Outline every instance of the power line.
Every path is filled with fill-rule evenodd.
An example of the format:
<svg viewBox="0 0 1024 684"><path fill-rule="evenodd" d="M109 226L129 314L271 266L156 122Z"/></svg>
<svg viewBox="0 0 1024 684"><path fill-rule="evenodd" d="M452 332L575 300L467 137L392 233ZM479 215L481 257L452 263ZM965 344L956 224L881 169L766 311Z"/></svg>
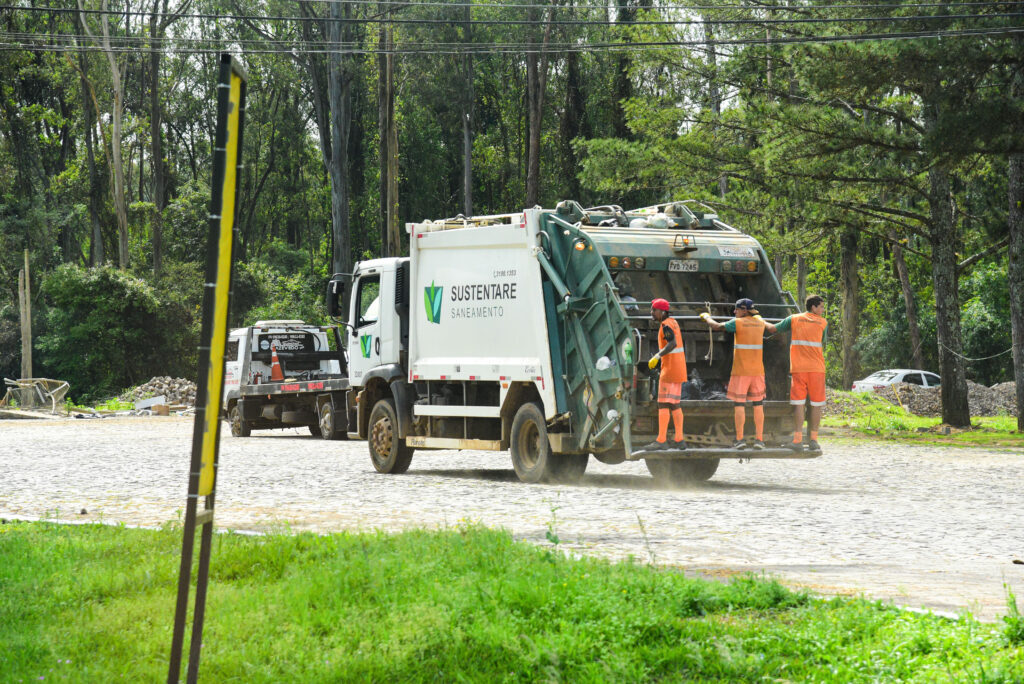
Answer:
<svg viewBox="0 0 1024 684"><path fill-rule="evenodd" d="M944 21L1024 17L1024 12L1007 12L1003 13L938 15L839 17L809 17L766 19L759 18L719 19L709 22L717 26L728 25L844 24L855 23L929 21ZM406 19L382 18L318 17L287 15L270 15L186 13L172 15L177 18L184 19L315 22L327 21L345 24L444 25L464 26L468 23L445 19L420 18ZM468 25L530 25L613 26L620 27L670 25L702 25L706 23L704 19L678 19L621 21L611 20L555 20L472 19ZM23 7L9 5L0 5L0 10L34 13L104 15L123 17L150 17L153 13L142 11L92 10L80 10L75 8Z"/></svg>
<svg viewBox="0 0 1024 684"><path fill-rule="evenodd" d="M649 8L632 7L631 10L726 10L730 9L776 11L794 10L855 9L872 9L972 7L1010 6L1024 4L1018 0L1010 0L1006 2L974 2L970 1L942 3L889 3L831 4L798 6L725 4L703 5L670 4ZM392 7L399 9L410 7L426 7L486 9L494 8L505 9L552 9L552 4L468 2L449 2L430 0L411 2L407 0L341 0L341 4L352 6L365 5L373 8ZM556 9L606 11L620 9L616 6L591 4L577 4L570 6L555 6ZM339 0L299 0L308 3L333 4Z"/></svg>
<svg viewBox="0 0 1024 684"><path fill-rule="evenodd" d="M300 41L245 39L174 38L156 39L140 36L110 37L117 45L110 50L114 52L138 52L167 51L161 46L182 47L189 52L212 53L235 48L253 54L329 54L333 53L371 55L491 54L540 52L555 53L629 52L661 49L690 48L700 49L721 46L771 46L857 42L878 42L904 40L993 36L1024 33L1024 27L1003 27L999 28L891 33L719 40L661 41L634 43L554 43L544 47L534 43L455 43L418 41L406 48L400 43L393 49L370 48L354 42ZM47 43L37 40L29 42L0 42L0 50L7 51L21 49L60 52L101 51L100 47L91 44L92 38L81 34L45 34L46 39L71 39L72 44ZM33 38L40 38L39 34L14 34L0 33L0 41L7 37L28 41ZM282 46L266 48L267 44Z"/></svg>

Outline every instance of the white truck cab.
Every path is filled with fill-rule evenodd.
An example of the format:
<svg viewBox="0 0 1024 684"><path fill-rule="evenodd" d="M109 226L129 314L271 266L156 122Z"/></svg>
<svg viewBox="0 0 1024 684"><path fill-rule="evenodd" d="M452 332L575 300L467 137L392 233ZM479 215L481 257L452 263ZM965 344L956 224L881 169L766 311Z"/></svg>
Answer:
<svg viewBox="0 0 1024 684"><path fill-rule="evenodd" d="M352 276L352 294L350 301L348 348L350 383L352 387L363 387L369 372L380 367L400 364L408 342L408 318L404 314L408 307L407 294L408 258L386 258L359 262Z"/></svg>

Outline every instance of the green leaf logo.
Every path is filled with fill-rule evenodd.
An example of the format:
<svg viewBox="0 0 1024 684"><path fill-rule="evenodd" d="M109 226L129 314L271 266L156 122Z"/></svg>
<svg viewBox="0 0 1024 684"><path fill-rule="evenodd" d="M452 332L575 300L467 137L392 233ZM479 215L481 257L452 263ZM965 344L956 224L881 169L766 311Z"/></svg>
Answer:
<svg viewBox="0 0 1024 684"><path fill-rule="evenodd" d="M372 347L372 335L364 335L360 337L361 351L363 358L369 358Z"/></svg>
<svg viewBox="0 0 1024 684"><path fill-rule="evenodd" d="M431 286L425 289L425 306L428 321L436 324L440 324L442 295L443 287L436 287L432 280Z"/></svg>

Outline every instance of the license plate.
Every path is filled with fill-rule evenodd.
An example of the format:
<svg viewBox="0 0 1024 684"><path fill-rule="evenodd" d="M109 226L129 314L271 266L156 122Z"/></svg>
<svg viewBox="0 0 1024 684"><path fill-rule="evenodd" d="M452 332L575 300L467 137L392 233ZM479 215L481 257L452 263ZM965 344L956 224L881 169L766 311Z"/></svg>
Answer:
<svg viewBox="0 0 1024 684"><path fill-rule="evenodd" d="M729 258L743 258L752 259L756 258L756 254L753 248L748 246L719 246L718 249L720 255Z"/></svg>
<svg viewBox="0 0 1024 684"><path fill-rule="evenodd" d="M670 260L668 264L668 271L673 272L695 272L699 270L699 260Z"/></svg>

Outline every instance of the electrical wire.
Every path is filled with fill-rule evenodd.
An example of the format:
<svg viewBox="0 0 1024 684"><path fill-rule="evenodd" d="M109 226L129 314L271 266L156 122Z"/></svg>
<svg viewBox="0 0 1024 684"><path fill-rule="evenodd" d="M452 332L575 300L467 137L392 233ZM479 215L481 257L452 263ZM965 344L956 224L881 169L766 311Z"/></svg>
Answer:
<svg viewBox="0 0 1024 684"><path fill-rule="evenodd" d="M938 15L839 17L807 17L772 19L716 19L709 22L699 19L632 20L627 22L612 20L597 21L555 20L473 19L469 22L446 19L416 18L412 19L331 17L318 17L287 15L262 15L194 13L172 14L177 19L204 19L225 20L315 22L329 21L344 24L422 25L429 26L440 25L463 26L467 25L524 26L568 25L573 26L615 26L619 27L668 25L668 26L713 24L717 26L728 25L760 25L771 26L793 24L837 24L922 21L951 21L1024 17L1024 12L1004 12L1002 13ZM0 10L34 13L89 15L107 15L121 17L150 17L153 13L142 11L92 10L80 10L75 8L23 7L8 5L0 5Z"/></svg>
<svg viewBox="0 0 1024 684"><path fill-rule="evenodd" d="M838 3L798 6L781 5L717 4L668 4L650 8L632 7L627 9L634 10L726 10L730 9L749 10L753 9L773 11L800 10L927 8L1007 6L1024 4L1019 0L1009 0L1005 2L982 2L978 1L918 3L858 3L850 4ZM358 6L363 5L378 9L384 7L395 7L399 9L410 7L425 7L487 9L491 8L506 9L552 9L608 11L621 9L619 7L607 4L578 4L570 6L554 6L550 4L518 3L501 3L448 2L433 0L425 0L414 2L406 0L341 0L340 4L347 6ZM297 0L300 2L314 4L334 4L340 0Z"/></svg>
<svg viewBox="0 0 1024 684"><path fill-rule="evenodd" d="M367 47L359 43L290 41L276 41L278 48L258 47L268 43L262 40L216 39L177 39L161 41L144 37L132 39L130 43L111 47L108 52L148 54L155 51L170 52L165 45L175 47L181 42L195 45L181 50L199 54L236 50L251 54L276 54L415 55L476 55L546 53L550 54L614 52L633 52L685 48L701 50L710 46L760 46L765 47L789 45L875 42L1009 35L1024 32L1023 27L991 30L945 32L935 31L894 34L865 34L824 37L727 40L723 41L668 41L640 43L557 44L544 47L533 44L510 43L474 44L418 43L412 47L397 46L391 50ZM5 42L0 33L0 51L27 50L41 50L49 52L105 52L104 48L91 44L92 39L86 36L63 36L83 43L70 45L38 42ZM165 47L149 45L161 42Z"/></svg>

